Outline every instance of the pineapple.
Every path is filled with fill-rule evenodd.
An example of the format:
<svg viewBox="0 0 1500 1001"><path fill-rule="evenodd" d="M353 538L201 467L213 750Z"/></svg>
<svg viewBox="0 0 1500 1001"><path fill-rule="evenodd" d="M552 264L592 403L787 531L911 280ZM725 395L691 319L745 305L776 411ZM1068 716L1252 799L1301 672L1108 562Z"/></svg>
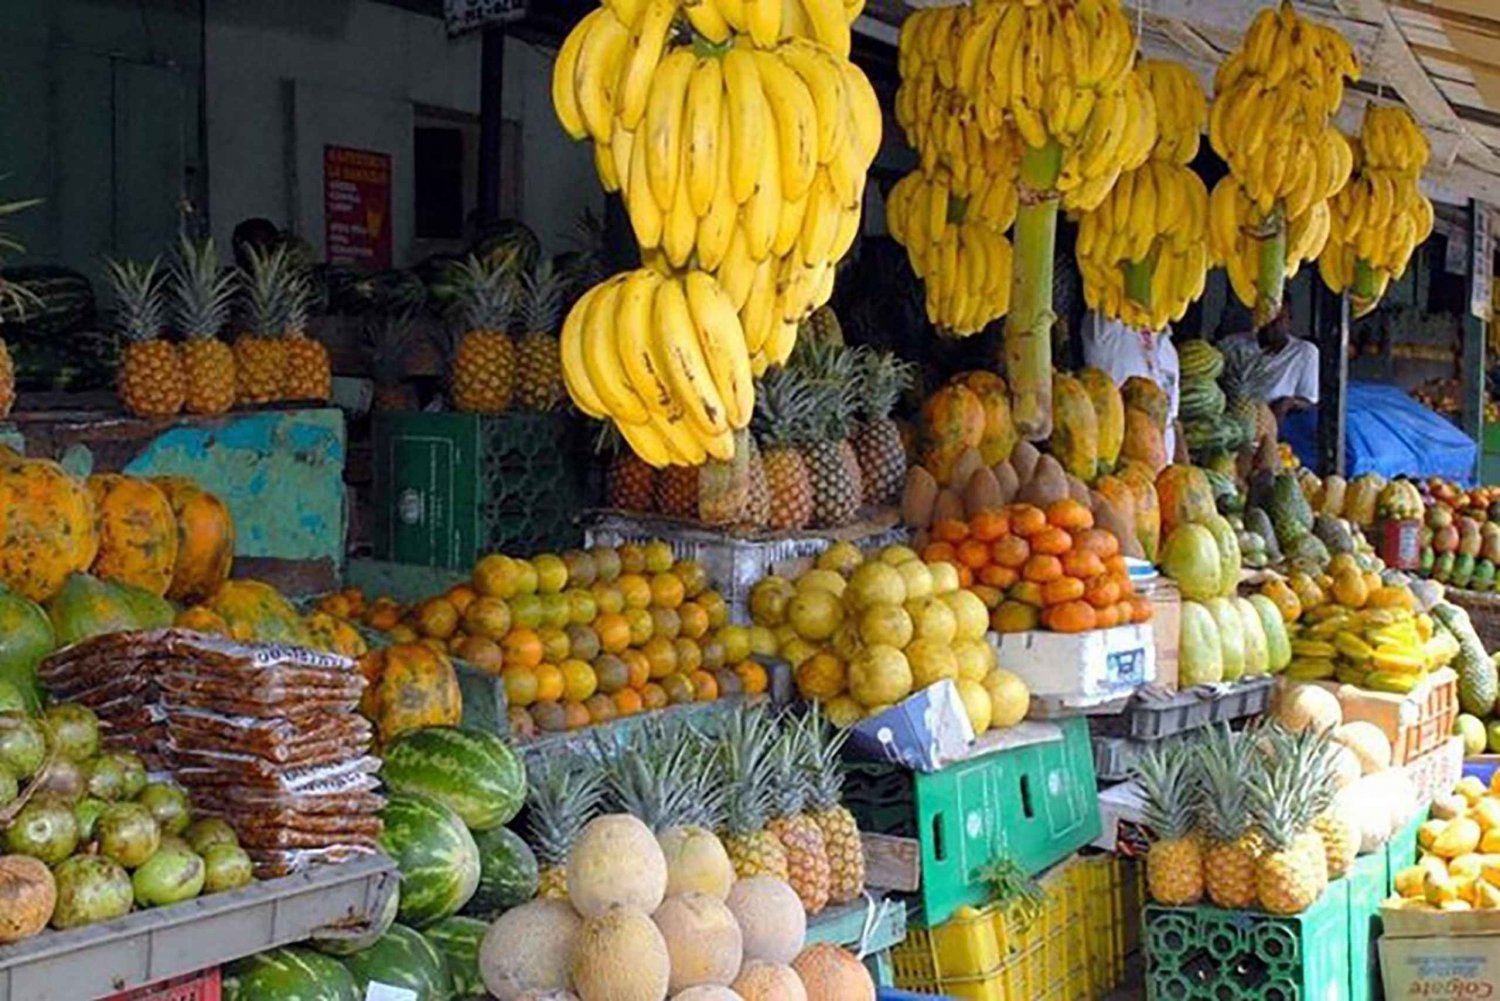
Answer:
<svg viewBox="0 0 1500 1001"><path fill-rule="evenodd" d="M539 861L539 897L547 899L565 899L567 895L566 862L569 851L582 829L598 810L603 799L604 782L602 773L591 764L563 755L540 756L528 769L527 815L528 839Z"/></svg>
<svg viewBox="0 0 1500 1001"><path fill-rule="evenodd" d="M798 339L840 345L845 344L840 322L835 312L830 306L825 305L813 311L799 326Z"/></svg>
<svg viewBox="0 0 1500 1001"><path fill-rule="evenodd" d="M38 297L24 286L8 283L0 274L0 327L8 319L20 320L25 318L28 310L41 304ZM16 400L14 365L6 343L0 339L0 417L9 416ZM39 198L0 204L0 219L39 204ZM21 251L25 248L8 232L0 229L0 254Z"/></svg>
<svg viewBox="0 0 1500 1001"><path fill-rule="evenodd" d="M185 383L181 356L176 346L160 337L165 320L165 297L156 259L144 266L136 262L109 260L107 266L109 280L118 302L117 320L127 341L120 363L118 393L127 410L137 416L157 418L175 416L184 405Z"/></svg>
<svg viewBox="0 0 1500 1001"><path fill-rule="evenodd" d="M799 364L809 375L815 399L810 441L801 448L809 474L813 497L812 525L819 527L835 527L850 524L858 515L863 494L863 487L858 461L848 438L859 397L853 355L848 349L826 342L808 342L800 346Z"/></svg>
<svg viewBox="0 0 1500 1001"><path fill-rule="evenodd" d="M734 455L727 461L710 459L698 468L698 518L706 525L723 528L739 523L750 501L751 481L750 453L748 443L750 436L747 430L734 431Z"/></svg>
<svg viewBox="0 0 1500 1001"><path fill-rule="evenodd" d="M812 771L807 803L809 814L822 832L830 868L829 903L838 904L849 903L859 898L865 888L865 866L861 837L853 814L842 804L843 770L839 757L840 750L849 733L826 727L822 716L815 706L804 719L814 750L810 763Z"/></svg>
<svg viewBox="0 0 1500 1001"><path fill-rule="evenodd" d="M757 390L752 430L759 440L761 464L769 493L769 515L762 524L773 531L791 531L805 528L812 517L813 495L807 467L798 446L805 440L812 406L811 391L804 375L796 369L778 368L766 372Z"/></svg>
<svg viewBox="0 0 1500 1001"><path fill-rule="evenodd" d="M864 349L858 352L859 407L862 420L855 432L853 443L863 482L863 502L868 505L889 505L897 500L904 485L907 468L907 456L899 427L889 415L912 380L913 366L891 354Z"/></svg>
<svg viewBox="0 0 1500 1001"><path fill-rule="evenodd" d="M1192 827L1198 793L1190 751L1179 742L1164 746L1153 746L1140 760L1137 771L1145 802L1144 817L1155 836L1147 857L1147 887L1152 899L1166 906L1182 906L1199 903L1204 893L1203 855L1199 837Z"/></svg>
<svg viewBox="0 0 1500 1001"><path fill-rule="evenodd" d="M720 819L721 793L713 781L711 749L697 732L679 722L670 724L651 719L634 737L624 754L606 744L600 745L607 799L606 810L632 814L658 835L672 828L696 827L711 831Z"/></svg>
<svg viewBox="0 0 1500 1001"><path fill-rule="evenodd" d="M414 323L406 316L384 317L367 330L367 345L370 355L375 386L373 404L374 409L385 411L410 411L418 409L416 390L405 382L407 356L416 338Z"/></svg>
<svg viewBox="0 0 1500 1001"><path fill-rule="evenodd" d="M745 440L745 452L748 471L748 490L744 506L738 521L758 529L763 528L768 524L771 513L771 496L769 483L759 448L753 435L746 435Z"/></svg>
<svg viewBox="0 0 1500 1001"><path fill-rule="evenodd" d="M775 746L771 762L775 778L773 816L766 829L782 843L788 863L788 882L809 914L819 914L827 905L831 891L831 865L821 827L813 817L804 811L807 806L817 758L816 737L801 721L792 721L785 724Z"/></svg>
<svg viewBox="0 0 1500 1001"><path fill-rule="evenodd" d="M657 471L654 505L656 510L662 514L697 521L699 513L699 483L700 467L669 465Z"/></svg>
<svg viewBox="0 0 1500 1001"><path fill-rule="evenodd" d="M774 777L770 769L777 737L776 724L761 707L741 707L728 717L719 743L716 780L723 798L723 830L721 837L739 879L765 874L788 882L789 872L787 853L781 840L767 830L767 821L773 802Z"/></svg>
<svg viewBox="0 0 1500 1001"><path fill-rule="evenodd" d="M1308 780L1311 790L1309 797L1312 814L1311 833L1316 835L1328 878L1338 878L1348 873L1359 853L1361 838L1358 828L1334 808L1336 781L1334 760L1337 749L1327 733L1308 730L1294 738L1297 744L1305 745L1310 774ZM1308 837L1308 850L1314 850Z"/></svg>
<svg viewBox="0 0 1500 1001"><path fill-rule="evenodd" d="M236 401L241 404L262 404L282 399L286 369L286 346L282 338L286 328L287 295L293 267L285 246L263 252L247 244L249 272L240 279L246 298L244 309L249 328L237 338L233 347L236 365Z"/></svg>
<svg viewBox="0 0 1500 1001"><path fill-rule="evenodd" d="M628 448L619 451L612 460L608 473L607 489L608 503L613 508L629 511L648 512L654 510L657 472Z"/></svg>
<svg viewBox="0 0 1500 1001"><path fill-rule="evenodd" d="M1287 915L1304 912L1317 901L1327 884L1327 864L1320 836L1309 827L1317 812L1311 796L1315 791L1316 768L1310 767L1307 744L1274 738L1269 742L1264 770L1250 780L1250 800L1253 819L1264 835L1265 845L1256 867L1257 898L1262 909L1272 914Z"/></svg>
<svg viewBox="0 0 1500 1001"><path fill-rule="evenodd" d="M235 272L221 269L212 239L196 242L183 237L171 275L176 323L185 340L181 353L186 382L184 407L191 414L212 415L226 413L234 406L236 394L234 350L217 336L228 319L236 289Z"/></svg>
<svg viewBox="0 0 1500 1001"><path fill-rule="evenodd" d="M306 273L295 265L287 271L284 314L285 370L283 377L283 400L327 402L332 398L332 373L328 351L321 342L308 336L306 328L312 295Z"/></svg>
<svg viewBox="0 0 1500 1001"><path fill-rule="evenodd" d="M1208 840L1203 860L1204 882L1208 896L1219 907L1234 909L1252 908L1256 902L1256 862L1262 842L1261 836L1250 823L1246 779L1262 766L1249 740L1236 738L1226 727L1217 727L1209 732L1196 748L1199 785L1201 792L1199 826Z"/></svg>
<svg viewBox="0 0 1500 1001"><path fill-rule="evenodd" d="M516 372L516 348L506 330L513 311L516 291L513 263L507 258L481 260L471 254L465 261L455 265L454 281L456 294L462 310L463 331L453 354L450 371L454 407L460 411L493 414L509 410L514 395Z"/></svg>
<svg viewBox="0 0 1500 1001"><path fill-rule="evenodd" d="M555 272L551 260L544 260L534 271L523 278L523 304L522 317L525 330L516 348L516 401L523 409L547 412L558 407L566 400L566 390L563 382L558 338L559 320L567 286L567 276Z"/></svg>

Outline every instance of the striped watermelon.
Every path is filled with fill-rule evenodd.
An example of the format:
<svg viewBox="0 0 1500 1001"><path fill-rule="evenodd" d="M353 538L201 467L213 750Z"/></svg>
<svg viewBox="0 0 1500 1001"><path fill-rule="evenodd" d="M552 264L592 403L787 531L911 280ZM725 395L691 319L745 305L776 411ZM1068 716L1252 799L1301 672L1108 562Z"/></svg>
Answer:
<svg viewBox="0 0 1500 1001"><path fill-rule="evenodd" d="M538 888L538 863L531 849L521 837L504 827L474 835L480 856L481 873L478 890L467 906L466 913L491 918L534 897Z"/></svg>
<svg viewBox="0 0 1500 1001"><path fill-rule="evenodd" d="M360 1001L363 995L349 971L337 961L309 949L289 947L275 949L246 958L226 968L223 984L222 1001L265 1001L273 998L277 1001Z"/></svg>
<svg viewBox="0 0 1500 1001"><path fill-rule="evenodd" d="M473 729L434 727L408 732L386 748L381 776L390 791L428 796L451 807L472 831L490 830L508 822L519 812L526 794L526 777L521 759L498 736Z"/></svg>
<svg viewBox="0 0 1500 1001"><path fill-rule="evenodd" d="M444 953L419 932L398 923L370 947L342 960L363 996L371 982L409 989L416 993L418 1001L450 1001L453 995L453 983Z"/></svg>
<svg viewBox="0 0 1500 1001"><path fill-rule="evenodd" d="M442 920L426 929L422 934L446 957L449 971L453 978L454 996L459 1001L479 1001L490 997L479 970L478 955L480 944L488 929L486 922L471 917L453 916Z"/></svg>
<svg viewBox="0 0 1500 1001"><path fill-rule="evenodd" d="M384 935L394 924L399 907L400 889L398 885L388 897L379 914L373 916L368 927L352 935L345 929L334 937L314 937L307 941L311 946L328 955L340 958L347 957L370 947Z"/></svg>
<svg viewBox="0 0 1500 1001"><path fill-rule="evenodd" d="M402 876L398 921L419 929L455 913L467 903L477 888L480 872L479 853L472 836L457 814L444 804L420 795L396 794L390 796L381 816L385 828L379 838L382 849L396 861Z"/></svg>

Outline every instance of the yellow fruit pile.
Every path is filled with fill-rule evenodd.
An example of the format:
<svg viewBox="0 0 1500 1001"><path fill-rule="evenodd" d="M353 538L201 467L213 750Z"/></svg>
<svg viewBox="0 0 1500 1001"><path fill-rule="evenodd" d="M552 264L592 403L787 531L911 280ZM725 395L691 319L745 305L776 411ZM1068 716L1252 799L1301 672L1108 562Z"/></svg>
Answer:
<svg viewBox="0 0 1500 1001"><path fill-rule="evenodd" d="M1211 203L1210 246L1216 262L1226 265L1236 294L1263 321L1280 310L1285 281L1300 265L1321 253L1328 229L1326 202L1345 186L1352 166L1352 154L1346 139L1329 121L1342 103L1345 78L1358 79L1360 67L1349 43L1333 29L1302 18L1284 1L1278 11L1267 7L1258 14L1239 49L1220 65L1215 82L1215 100L1208 124L1212 148L1227 161L1231 172L1217 184Z"/></svg>
<svg viewBox="0 0 1500 1001"><path fill-rule="evenodd" d="M849 59L849 25L861 5L832 0L613 0L585 17L564 42L554 68L552 95L558 118L571 136L594 141L596 167L604 187L622 194L646 267L666 277L656 288L672 301L694 273L712 279L724 295L713 302L711 327L693 307L693 325L657 323L660 301L645 313L646 326L575 316L577 351L563 353L569 390L584 411L614 420L646 462L692 464L733 455L732 431L744 427L750 411L726 400L739 394L713 371L713 353L729 352L728 370L758 374L790 356L798 323L831 297L837 263L857 237L867 173L881 142L881 111L871 83ZM653 377L640 379L613 359L633 350L651 353Z"/></svg>
<svg viewBox="0 0 1500 1001"><path fill-rule="evenodd" d="M1384 904L1389 908L1453 911L1500 909L1500 780L1498 773L1488 789L1478 777L1468 776L1459 781L1453 794L1434 799L1430 818L1418 830L1419 861L1397 872L1393 885L1397 896Z"/></svg>
<svg viewBox="0 0 1500 1001"><path fill-rule="evenodd" d="M1430 145L1410 114L1404 108L1367 106L1357 149L1355 175L1331 202L1331 226L1328 243L1318 261L1324 282L1337 293L1349 289L1355 315L1365 315L1377 305L1390 281L1403 275L1415 247L1430 236L1434 220L1432 204L1420 191L1420 175L1430 156Z"/></svg>
<svg viewBox="0 0 1500 1001"><path fill-rule="evenodd" d="M1208 265L1207 242L1208 192L1190 166L1198 151L1200 133L1207 118L1207 102L1201 86L1186 66L1160 61L1146 61L1138 69L1154 100L1159 135L1150 157L1143 165L1124 173L1097 208L1080 214L1077 253L1086 300L1090 308L1139 328L1158 330L1183 316L1189 304L1202 294Z"/></svg>

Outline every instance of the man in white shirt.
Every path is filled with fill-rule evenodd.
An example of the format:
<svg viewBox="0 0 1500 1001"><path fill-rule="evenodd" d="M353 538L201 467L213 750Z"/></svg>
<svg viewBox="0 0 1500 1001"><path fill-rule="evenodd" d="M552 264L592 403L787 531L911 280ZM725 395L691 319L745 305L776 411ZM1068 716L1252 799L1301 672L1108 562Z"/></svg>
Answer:
<svg viewBox="0 0 1500 1001"><path fill-rule="evenodd" d="M1273 374L1266 400L1279 422L1289 411L1314 408L1319 403L1320 367L1319 349L1311 342L1292 335L1288 318L1284 310L1253 334L1246 333L1238 336L1257 345L1266 359Z"/></svg>
<svg viewBox="0 0 1500 1001"><path fill-rule="evenodd" d="M1118 320L1106 318L1094 311L1085 316L1082 326L1083 354L1085 365L1103 370L1120 386L1132 376L1144 377L1162 387L1169 399L1168 423L1164 435L1165 452L1176 461L1187 461L1176 451L1181 438L1178 420L1180 393L1180 373L1178 355L1172 342L1170 325L1156 332L1135 329Z"/></svg>

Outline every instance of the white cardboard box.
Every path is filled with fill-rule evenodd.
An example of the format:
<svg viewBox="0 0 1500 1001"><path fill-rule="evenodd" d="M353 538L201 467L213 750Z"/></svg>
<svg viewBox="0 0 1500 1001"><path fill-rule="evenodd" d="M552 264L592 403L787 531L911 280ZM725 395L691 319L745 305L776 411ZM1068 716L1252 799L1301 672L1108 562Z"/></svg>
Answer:
<svg viewBox="0 0 1500 1001"><path fill-rule="evenodd" d="M1142 623L1072 634L1038 631L1004 634L990 632L989 639L996 651L1000 666L1022 677L1034 697L1046 698L1081 708L1124 697L1143 684L1154 682L1157 676L1155 639L1152 624Z"/></svg>
<svg viewBox="0 0 1500 1001"><path fill-rule="evenodd" d="M1476 999L1500 997L1500 915L1493 911L1450 913L1382 909L1384 931L1380 944L1382 978L1386 999L1433 998Z"/></svg>

